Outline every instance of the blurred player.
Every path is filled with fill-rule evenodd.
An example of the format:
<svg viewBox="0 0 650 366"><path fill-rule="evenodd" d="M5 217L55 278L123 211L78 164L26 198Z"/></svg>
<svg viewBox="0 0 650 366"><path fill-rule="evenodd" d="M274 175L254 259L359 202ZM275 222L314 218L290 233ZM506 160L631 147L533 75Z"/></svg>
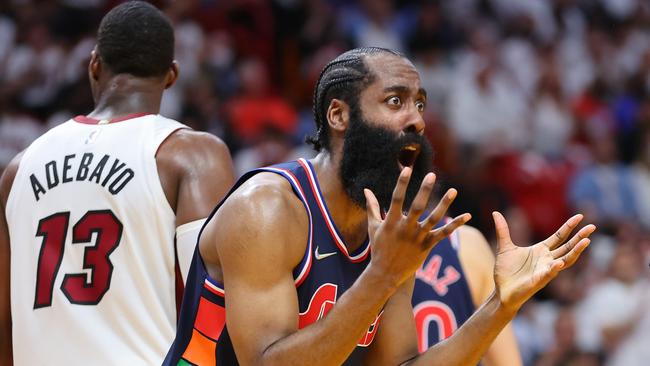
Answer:
<svg viewBox="0 0 650 366"><path fill-rule="evenodd" d="M0 180L0 286L1 364L10 364L13 342L13 361L19 365L151 365L161 363L174 335L176 321L175 278L176 244L180 263L189 263L200 223L231 185L233 176L229 152L223 143L212 135L192 131L182 124L158 115L163 91L173 85L178 75L178 66L173 59L174 35L170 22L158 9L144 2L127 2L111 10L102 20L88 69L95 108L89 115L76 117L47 132L13 160Z"/></svg>
<svg viewBox="0 0 650 366"><path fill-rule="evenodd" d="M363 48L345 52L326 66L318 80L314 98L318 135L312 140L319 153L313 160L299 160L246 173L211 215L202 230L188 279L176 338L163 365L260 365L405 365L474 365L524 302L562 270L572 265L588 244L594 225L589 225L565 242L581 220L580 214L571 218L550 238L533 246L519 247L511 242L504 217L494 213L499 249L494 272L496 290L453 336L419 355L411 303L413 277L433 246L470 218L467 213L434 230L457 193L450 189L427 218L419 222L436 179L430 172L430 148L422 134L425 125L422 115L427 100L417 70L407 58L387 49Z"/></svg>
<svg viewBox="0 0 650 366"><path fill-rule="evenodd" d="M418 347L421 353L449 336L473 314L475 310L489 297L494 289L493 271L494 265L494 256L484 236L477 229L466 225L458 229L448 237L441 240L431 251L421 267L416 273L416 278L412 301L418 337ZM504 328L484 355L482 364L486 366L516 366L522 364L512 327L509 325Z"/></svg>

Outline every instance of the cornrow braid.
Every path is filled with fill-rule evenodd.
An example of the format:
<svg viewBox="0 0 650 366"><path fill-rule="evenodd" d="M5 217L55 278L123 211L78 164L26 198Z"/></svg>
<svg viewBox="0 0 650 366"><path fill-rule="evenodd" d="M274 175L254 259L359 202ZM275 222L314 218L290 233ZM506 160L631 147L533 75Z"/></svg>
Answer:
<svg viewBox="0 0 650 366"><path fill-rule="evenodd" d="M363 47L350 50L340 55L325 66L320 75L314 89L313 100L313 110L316 127L316 136L307 136L306 142L312 144L315 150L329 149L329 134L326 114L332 99L340 99L352 106L357 104L359 96L362 90L374 81L374 75L365 63L365 57L372 55L384 53L405 57L401 53L388 49L376 47Z"/></svg>

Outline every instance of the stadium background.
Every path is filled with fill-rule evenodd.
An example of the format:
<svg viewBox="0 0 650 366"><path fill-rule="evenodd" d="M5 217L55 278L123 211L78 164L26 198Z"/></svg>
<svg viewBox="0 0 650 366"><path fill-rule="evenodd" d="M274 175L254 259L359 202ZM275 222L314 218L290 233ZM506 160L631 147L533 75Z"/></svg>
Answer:
<svg viewBox="0 0 650 366"><path fill-rule="evenodd" d="M493 240L490 212L496 208L506 214L514 241L523 245L547 236L572 212L584 212L600 228L584 258L525 306L515 321L515 331L526 365L642 365L650 360L650 93L650 2L646 0L407 0L397 1L383 0L190 0L154 2L173 20L176 33L176 58L181 65L180 81L164 96L162 114L224 138L231 150L237 171L313 154L301 141L313 130L311 99L313 85L325 63L348 48L371 45L387 47L406 53L417 66L429 95L426 115L427 135L433 143L441 190L449 185L460 189L454 212L472 212L474 225ZM12 157L47 129L72 117L93 110L86 69L98 21L118 0L7 0L0 2L0 172Z"/></svg>

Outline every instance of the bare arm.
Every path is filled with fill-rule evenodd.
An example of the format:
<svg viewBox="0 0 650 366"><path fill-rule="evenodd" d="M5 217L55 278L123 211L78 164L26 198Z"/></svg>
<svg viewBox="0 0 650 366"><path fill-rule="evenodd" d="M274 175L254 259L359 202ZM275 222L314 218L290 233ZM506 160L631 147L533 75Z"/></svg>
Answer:
<svg viewBox="0 0 650 366"><path fill-rule="evenodd" d="M158 171L162 186L168 201L176 215L176 253L183 282L187 281L187 276L195 249L198 235L205 219L228 191L234 182L234 175L232 163L228 149L222 141L211 134L184 129L174 132L162 143L156 155Z"/></svg>
<svg viewBox="0 0 650 366"><path fill-rule="evenodd" d="M298 264L306 248L308 220L304 207L293 194L287 182L278 177L258 176L250 180L229 198L208 225L200 244L204 259L209 258L210 247L216 247L225 285L228 329L239 361L244 365L285 365L294 364L327 365L340 364L344 362L389 298L410 276L421 263L431 246L469 218L465 216L431 233L431 228L444 213L453 198L446 196L431 223L427 223L422 232L409 226L417 221L426 204L425 199L420 197L420 212L415 212L405 220L399 211L408 180L408 173L403 173L396 191L397 207L388 213L388 227L380 225L379 213L374 210L369 218L373 256L370 264L349 290L342 295L326 317L302 329L298 329L298 300L291 270ZM428 179L425 190L431 191L434 179ZM217 264L213 257L208 266ZM428 237L426 245L421 242Z"/></svg>
<svg viewBox="0 0 650 366"><path fill-rule="evenodd" d="M224 143L215 136L204 132L198 132L186 129L181 129L170 135L161 145L156 155L158 170L162 186L169 203L176 213L176 227L208 216L213 209L231 187L234 181L234 175L232 163L228 149Z"/></svg>
<svg viewBox="0 0 650 366"><path fill-rule="evenodd" d="M0 178L0 365L13 365L12 344L12 325L11 312L10 289L10 244L8 227L5 212L8 196L15 177L22 154L22 153L13 159Z"/></svg>
<svg viewBox="0 0 650 366"><path fill-rule="evenodd" d="M501 331L514 317L519 308L535 293L553 279L560 271L573 265L590 242L588 237L596 228L592 225L587 225L567 241L568 237L582 219L582 215L573 216L554 234L544 241L528 247L518 247L512 243L506 221L501 214L494 212L494 217L497 236L498 251L494 268L495 290L488 299L459 330L446 340L436 345L413 361L413 365L422 365L443 362L452 365L462 365L477 364L483 354ZM471 345L471 349L467 350L467 345Z"/></svg>
<svg viewBox="0 0 650 366"><path fill-rule="evenodd" d="M494 288L493 270L494 266L494 255L485 237L476 228L465 226L458 229L460 241L459 258L468 282L473 302L477 308L488 299ZM486 366L520 366L522 362L512 327L509 323L500 333L484 355L483 362Z"/></svg>
<svg viewBox="0 0 650 366"><path fill-rule="evenodd" d="M589 224L580 230L570 240L565 241L583 218L580 214L569 219L556 233L544 241L528 247L518 247L511 242L506 221L500 214L494 213L499 250L494 267L495 289L484 304L449 338L435 345L421 355L417 355L417 350L414 344L415 330L409 296L394 297L395 303L387 307L376 338L378 342L371 350L368 364L391 365L409 364L414 365L442 364L447 365L472 365L477 363L501 331L512 319L522 304L557 275L562 270L572 266L589 243L589 235L595 230L595 226ZM393 343L388 351L375 346L385 345L388 341Z"/></svg>

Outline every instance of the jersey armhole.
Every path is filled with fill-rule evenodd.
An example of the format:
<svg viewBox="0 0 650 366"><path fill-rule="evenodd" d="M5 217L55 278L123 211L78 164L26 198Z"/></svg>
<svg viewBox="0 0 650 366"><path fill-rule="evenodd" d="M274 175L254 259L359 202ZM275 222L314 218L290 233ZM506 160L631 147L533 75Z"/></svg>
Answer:
<svg viewBox="0 0 650 366"><path fill-rule="evenodd" d="M298 288L305 280L311 268L312 262L313 225L313 220L311 211L304 192L296 176L290 170L274 167L259 168L259 171L273 172L282 176L289 181L295 193L301 201L307 212L309 221L308 239L304 255L300 262L293 270L294 285Z"/></svg>

